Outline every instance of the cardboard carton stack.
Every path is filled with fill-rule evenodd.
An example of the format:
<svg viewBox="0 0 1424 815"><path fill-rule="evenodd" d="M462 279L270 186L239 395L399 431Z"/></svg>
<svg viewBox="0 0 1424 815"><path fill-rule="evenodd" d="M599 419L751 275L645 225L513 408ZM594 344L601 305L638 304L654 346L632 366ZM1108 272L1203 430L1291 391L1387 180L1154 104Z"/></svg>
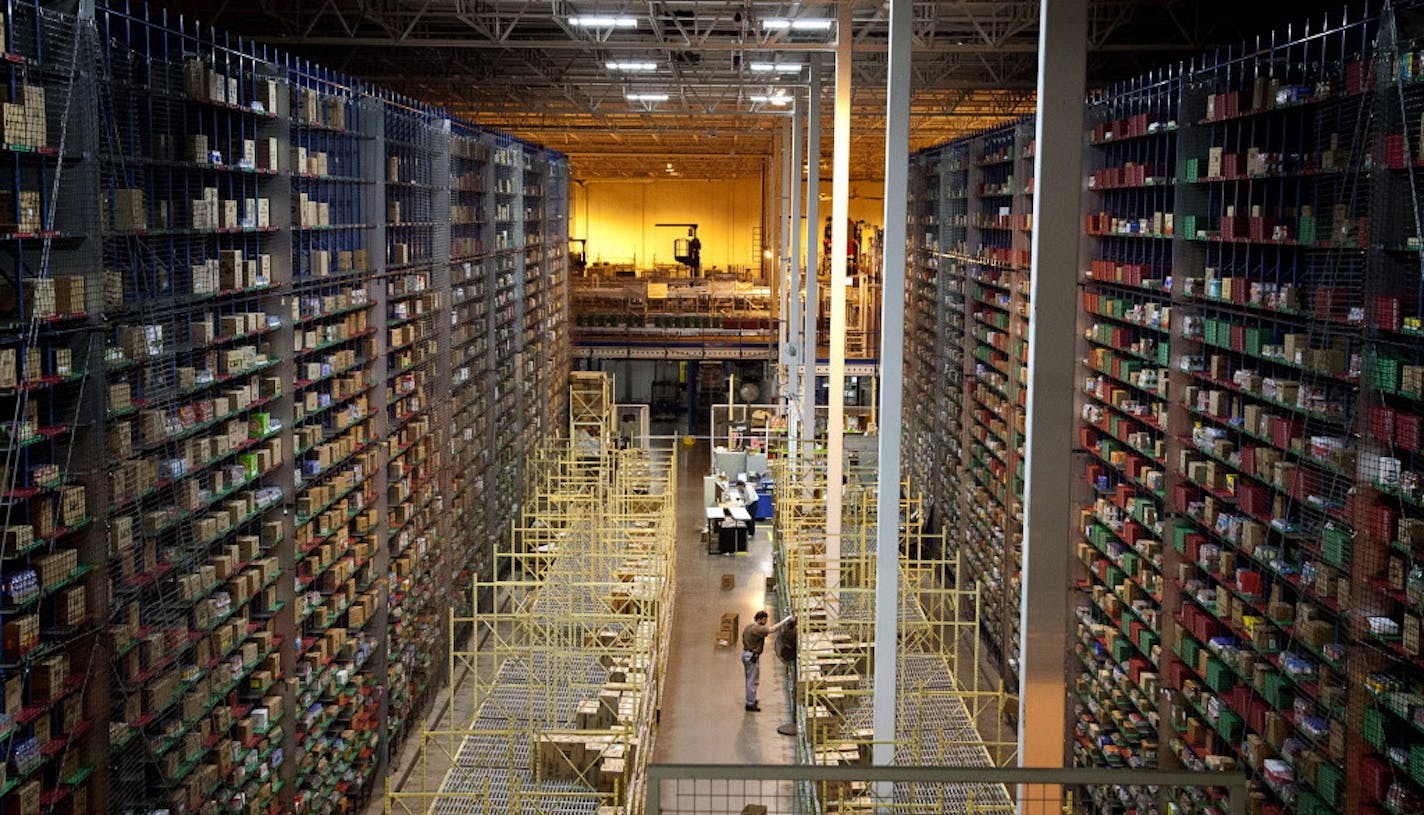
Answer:
<svg viewBox="0 0 1424 815"><path fill-rule="evenodd" d="M32 233L42 231L42 216L39 192L22 190L18 194L18 198L10 191L0 191L0 232L11 233Z"/></svg>
<svg viewBox="0 0 1424 815"><path fill-rule="evenodd" d="M325 176L330 174L329 169L328 153L322 151L308 150L308 148L298 146L296 150L296 171L301 174L316 176Z"/></svg>
<svg viewBox="0 0 1424 815"><path fill-rule="evenodd" d="M218 71L214 70L198 59L190 59L185 62L184 68L185 90L190 98L230 105L241 105L245 103L239 98L237 78L227 76ZM270 95L271 102L276 102L275 95Z"/></svg>
<svg viewBox="0 0 1424 815"><path fill-rule="evenodd" d="M299 194L298 206L296 211L297 217L297 225L304 227L330 226L330 204L312 199L306 192Z"/></svg>
<svg viewBox="0 0 1424 815"><path fill-rule="evenodd" d="M207 187L202 190L201 198L191 200L190 219L192 228L200 230L220 228L221 218L221 210L217 188Z"/></svg>
<svg viewBox="0 0 1424 815"><path fill-rule="evenodd" d="M6 97L0 105L0 127L3 131L0 135L0 140L12 145L34 147L48 147L47 113L44 87L22 83L14 94L8 93L8 85L2 94Z"/></svg>
<svg viewBox="0 0 1424 815"><path fill-rule="evenodd" d="M148 222L144 190L125 188L116 190L114 194L113 223L114 228L120 231L144 231L148 229Z"/></svg>

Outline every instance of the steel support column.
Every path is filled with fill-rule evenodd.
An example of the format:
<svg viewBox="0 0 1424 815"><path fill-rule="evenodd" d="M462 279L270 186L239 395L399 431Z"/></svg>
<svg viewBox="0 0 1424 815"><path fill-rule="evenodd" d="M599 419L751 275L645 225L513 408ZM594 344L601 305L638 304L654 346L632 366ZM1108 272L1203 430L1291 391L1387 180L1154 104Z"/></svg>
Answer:
<svg viewBox="0 0 1424 815"><path fill-rule="evenodd" d="M1082 175L1088 0L1044 0L1041 9L1036 141L1029 341L1023 565L1020 605L1021 643L1019 729L1020 766L1060 767L1065 759L1065 644L1070 611L1064 577L1067 573L1074 510L1068 485L1072 478L1074 418L1072 393L1075 385L1076 316L1080 202Z"/></svg>
<svg viewBox="0 0 1424 815"><path fill-rule="evenodd" d="M907 192L911 63L912 0L891 0L890 6L885 153L884 222L878 442L878 474L873 695L873 764L888 767L894 760L898 633L898 613L901 452L901 420L904 362Z"/></svg>
<svg viewBox="0 0 1424 815"><path fill-rule="evenodd" d="M819 55L813 54L808 61L809 81L807 111L806 155L807 169L805 292L803 300L803 327L801 365L801 444L814 443L816 432L816 370L818 347L817 326L819 311L819 280L820 214L819 205L820 183L822 84Z"/></svg>
<svg viewBox="0 0 1424 815"><path fill-rule="evenodd" d="M842 520L842 482L844 471L844 398L847 304L846 299L849 179L853 31L852 26L852 2L837 3L837 33L835 89L836 93L833 126L831 277L830 282L828 407L827 440L828 461L827 470L826 587L833 597L839 587Z"/></svg>
<svg viewBox="0 0 1424 815"><path fill-rule="evenodd" d="M800 304L801 272L801 198L803 193L801 166L803 160L801 147L802 105L799 100L793 101L788 164L790 200L789 233L789 260L787 286L788 310L784 319L783 354L785 381L783 391L786 396L788 419L788 440L796 437L799 416L793 409L799 390L799 363L802 357L799 339L801 310Z"/></svg>
<svg viewBox="0 0 1424 815"><path fill-rule="evenodd" d="M779 347L777 356L779 364L778 377L788 364L787 348L791 294L789 290L787 271L789 239L789 214L791 194L791 174L792 150L788 148L792 141L791 126L777 128L778 159L781 173L777 198L776 221L778 228L777 250L774 257L776 284L779 293L780 313L777 317Z"/></svg>

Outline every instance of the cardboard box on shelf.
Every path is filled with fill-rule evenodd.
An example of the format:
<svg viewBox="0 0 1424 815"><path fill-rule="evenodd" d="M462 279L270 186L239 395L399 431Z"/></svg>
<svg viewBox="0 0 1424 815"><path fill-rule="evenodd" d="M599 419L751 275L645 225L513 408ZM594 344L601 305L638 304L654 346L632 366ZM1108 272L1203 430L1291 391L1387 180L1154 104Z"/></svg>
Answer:
<svg viewBox="0 0 1424 815"><path fill-rule="evenodd" d="M280 85L276 80L268 78L256 80L256 92L253 107L259 107L268 114L280 114L279 106L281 101Z"/></svg>
<svg viewBox="0 0 1424 815"><path fill-rule="evenodd" d="M37 779L31 779L20 784L5 795L3 800L5 812L17 815L39 815L41 804L41 782Z"/></svg>
<svg viewBox="0 0 1424 815"><path fill-rule="evenodd" d="M198 59L189 59L184 62L184 88L187 96L196 99L202 99L207 97L208 89L208 67Z"/></svg>
<svg viewBox="0 0 1424 815"><path fill-rule="evenodd" d="M148 229L148 222L144 191L140 189L125 188L116 190L114 194L114 211L113 220L115 228L121 231L143 231Z"/></svg>
<svg viewBox="0 0 1424 815"><path fill-rule="evenodd" d="M344 130L346 128L345 105L345 100L339 97L326 97L325 102L326 124L330 127Z"/></svg>
<svg viewBox="0 0 1424 815"><path fill-rule="evenodd" d="M74 626L80 624L85 618L87 611L87 592L85 586L74 586L62 592L55 604L55 613L60 626Z"/></svg>
<svg viewBox="0 0 1424 815"><path fill-rule="evenodd" d="M61 275L53 278L53 283L56 311L61 314L78 314L87 312L84 277L76 275Z"/></svg>
<svg viewBox="0 0 1424 815"><path fill-rule="evenodd" d="M63 693L70 671L68 655L60 654L38 662L31 669L30 694L31 702L43 702L54 699Z"/></svg>
<svg viewBox="0 0 1424 815"><path fill-rule="evenodd" d="M87 515L86 489L81 485L64 485L59 488L60 504L62 523L66 526L77 526Z"/></svg>
<svg viewBox="0 0 1424 815"><path fill-rule="evenodd" d="M740 636L739 613L725 613L721 616L716 638L716 642L719 647L732 647L738 644L738 637Z"/></svg>
<svg viewBox="0 0 1424 815"><path fill-rule="evenodd" d="M255 145L255 165L258 169L269 170L280 170L278 163L279 147L276 137L258 138Z"/></svg>
<svg viewBox="0 0 1424 815"><path fill-rule="evenodd" d="M0 388L15 388L18 384L19 376L17 364L17 354L15 348L2 348L0 352Z"/></svg>
<svg viewBox="0 0 1424 815"><path fill-rule="evenodd" d="M4 625L3 632L3 641L6 652L16 654L22 654L33 649L39 642L39 618L35 615L26 615L7 620Z"/></svg>
<svg viewBox="0 0 1424 815"><path fill-rule="evenodd" d="M44 319L56 315L56 304L53 278L24 278L21 285L23 306L27 317ZM13 308L17 301L13 298L14 289L0 289L0 308Z"/></svg>
<svg viewBox="0 0 1424 815"><path fill-rule="evenodd" d="M62 549L46 555L35 557L32 562L42 587L49 588L59 585L77 566L77 551L70 549Z"/></svg>

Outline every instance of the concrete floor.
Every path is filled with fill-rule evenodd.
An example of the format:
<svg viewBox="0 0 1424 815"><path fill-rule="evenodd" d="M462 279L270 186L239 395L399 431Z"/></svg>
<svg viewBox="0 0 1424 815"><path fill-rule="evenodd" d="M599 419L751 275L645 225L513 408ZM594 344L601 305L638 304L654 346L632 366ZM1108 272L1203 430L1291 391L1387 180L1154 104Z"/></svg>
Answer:
<svg viewBox="0 0 1424 815"><path fill-rule="evenodd" d="M679 451L677 583L673 619L673 636L664 688L658 741L652 759L657 763L742 764L792 764L794 738L777 734L776 726L791 721L783 669L769 647L761 660L760 712L745 712L740 647L721 648L716 645L716 635L722 613L737 612L744 627L759 608L775 614L772 595L766 591L767 579L772 573L769 521L760 522L747 555L707 555L700 534L705 525L702 501L702 477L708 473L710 448L705 441ZM734 588L720 589L722 574L734 575Z"/></svg>

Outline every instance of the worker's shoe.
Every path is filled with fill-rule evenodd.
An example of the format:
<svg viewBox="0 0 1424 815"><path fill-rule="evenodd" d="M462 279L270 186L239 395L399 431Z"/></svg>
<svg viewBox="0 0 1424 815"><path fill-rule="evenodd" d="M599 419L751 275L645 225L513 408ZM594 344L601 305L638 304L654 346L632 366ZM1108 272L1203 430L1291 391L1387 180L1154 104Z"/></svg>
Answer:
<svg viewBox="0 0 1424 815"><path fill-rule="evenodd" d="M761 710L759 704L754 703L749 705L745 705L745 710L747 711L760 712Z"/></svg>

